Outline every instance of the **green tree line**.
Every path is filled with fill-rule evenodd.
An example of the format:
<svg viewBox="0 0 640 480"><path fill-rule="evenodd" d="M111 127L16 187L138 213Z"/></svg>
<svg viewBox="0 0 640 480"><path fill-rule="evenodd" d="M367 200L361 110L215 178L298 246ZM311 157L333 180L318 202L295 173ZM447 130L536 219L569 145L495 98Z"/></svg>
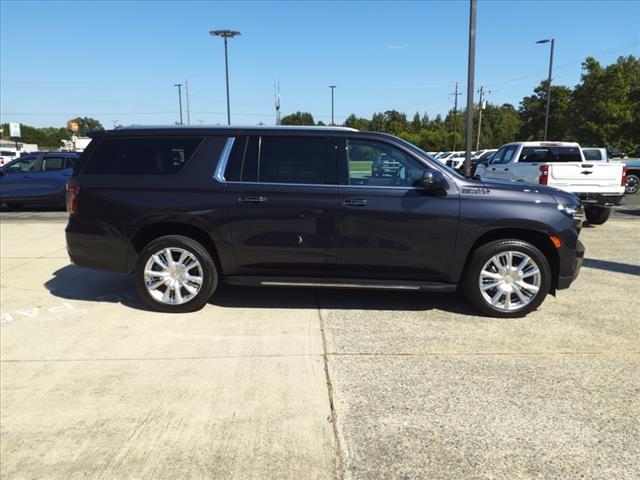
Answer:
<svg viewBox="0 0 640 480"><path fill-rule="evenodd" d="M22 143L36 144L40 147L49 148L60 148L62 145L62 140L70 140L71 134L66 127L45 127L39 128L21 124L21 136L18 140ZM89 131L103 129L102 125L98 120L88 117L79 117L74 119L78 122L79 128L77 135L82 136L86 135ZM10 132L8 123L2 123L2 138L8 141Z"/></svg>
<svg viewBox="0 0 640 480"><path fill-rule="evenodd" d="M559 141L576 141L585 146L619 147L624 152L630 152L640 145L640 60L633 56L619 57L616 63L603 67L593 57L588 57L582 65L583 70L580 83L573 88L552 85L548 139ZM378 131L397 135L429 151L463 150L465 141L466 108L455 113L452 109L444 118L439 114L433 118L417 112L411 119L404 113L393 110L375 114L370 118L364 118L351 114L342 125L366 131ZM495 148L510 141L541 140L543 136L547 94L547 80L535 87L533 94L522 99L517 109L511 104L496 105L488 102L482 113L480 148ZM284 125L315 125L313 117L309 112L297 112L282 119ZM474 105L473 145L475 149L477 137L478 105Z"/></svg>

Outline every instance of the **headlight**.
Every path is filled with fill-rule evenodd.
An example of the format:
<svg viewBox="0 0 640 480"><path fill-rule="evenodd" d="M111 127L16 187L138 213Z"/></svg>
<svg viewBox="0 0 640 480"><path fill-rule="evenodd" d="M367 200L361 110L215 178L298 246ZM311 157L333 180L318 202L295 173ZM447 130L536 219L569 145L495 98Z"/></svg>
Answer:
<svg viewBox="0 0 640 480"><path fill-rule="evenodd" d="M576 219L584 219L584 209L581 204L573 205L568 205L558 204L558 208L561 212L570 217Z"/></svg>

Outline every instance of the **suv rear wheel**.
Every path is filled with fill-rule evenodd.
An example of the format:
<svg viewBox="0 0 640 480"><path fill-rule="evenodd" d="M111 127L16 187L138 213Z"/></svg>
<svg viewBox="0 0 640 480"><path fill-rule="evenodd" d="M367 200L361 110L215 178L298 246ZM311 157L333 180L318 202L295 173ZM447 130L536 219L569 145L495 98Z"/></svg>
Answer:
<svg viewBox="0 0 640 480"><path fill-rule="evenodd" d="M469 300L482 312L492 316L506 318L521 317L535 309L542 303L548 292L551 284L551 271L547 259L536 247L525 241L510 239L494 241L483 245L473 252L463 280L464 291Z"/></svg>
<svg viewBox="0 0 640 480"><path fill-rule="evenodd" d="M218 270L209 252L198 242L188 237L173 235L161 237L147 244L139 254L135 270L135 281L140 294L148 305L155 310L172 313L192 312L201 309L208 301L218 286L219 276Z"/></svg>

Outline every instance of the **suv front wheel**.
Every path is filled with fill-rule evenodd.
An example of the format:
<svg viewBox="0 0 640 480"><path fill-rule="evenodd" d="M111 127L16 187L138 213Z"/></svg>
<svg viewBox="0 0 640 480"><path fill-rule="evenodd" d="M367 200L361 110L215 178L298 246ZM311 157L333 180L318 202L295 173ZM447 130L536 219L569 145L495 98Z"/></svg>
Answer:
<svg viewBox="0 0 640 480"><path fill-rule="evenodd" d="M482 312L492 316L506 318L521 317L534 310L542 303L548 292L551 284L551 271L547 259L536 247L525 241L510 239L494 241L483 245L472 253L463 281L464 291L469 300Z"/></svg>
<svg viewBox="0 0 640 480"><path fill-rule="evenodd" d="M198 242L188 237L176 235L169 235L158 238L146 245L139 254L135 269L135 277L136 285L140 294L148 305L155 310L171 313L181 313L199 310L206 304L218 286L219 276L218 270L209 252Z"/></svg>

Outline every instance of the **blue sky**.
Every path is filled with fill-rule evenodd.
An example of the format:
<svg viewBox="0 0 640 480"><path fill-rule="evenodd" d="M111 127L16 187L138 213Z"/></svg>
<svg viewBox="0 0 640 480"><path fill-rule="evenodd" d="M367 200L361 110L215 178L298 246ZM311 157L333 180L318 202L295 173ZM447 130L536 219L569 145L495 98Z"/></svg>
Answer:
<svg viewBox="0 0 640 480"><path fill-rule="evenodd" d="M192 123L224 123L226 119L223 43L207 34L211 29L230 28L243 33L229 44L232 120L236 124L274 123L273 78L280 78L282 112L310 111L317 120L330 121L330 84L336 84L336 122L353 113L368 117L374 112L396 108L412 115L416 110L434 115L452 108L455 81L464 89L467 77L468 1L360 2L190 2L182 1L24 2L0 1L0 110L2 122L14 121L39 126L61 126L72 117L82 114L98 118L107 129L114 124L167 124L177 121L177 92L173 84L190 80ZM535 45L536 40L549 37L556 38L554 82L572 86L579 82L581 61L590 54L606 65L621 55L640 55L640 1L478 1L476 83L490 89L489 102L516 104L547 74L549 45ZM459 97L461 106L465 105L465 94Z"/></svg>

